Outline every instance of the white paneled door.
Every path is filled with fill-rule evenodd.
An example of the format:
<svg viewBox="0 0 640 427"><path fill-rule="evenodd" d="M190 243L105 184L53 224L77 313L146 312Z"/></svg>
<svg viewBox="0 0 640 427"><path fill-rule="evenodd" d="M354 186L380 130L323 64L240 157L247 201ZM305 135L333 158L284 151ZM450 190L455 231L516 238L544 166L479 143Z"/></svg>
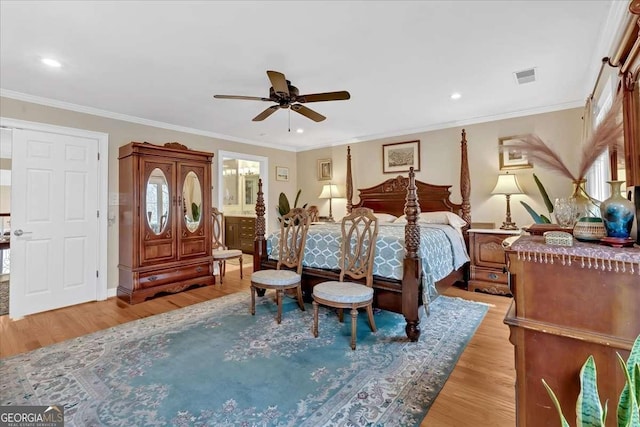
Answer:
<svg viewBox="0 0 640 427"><path fill-rule="evenodd" d="M29 130L13 129L12 149L11 239L10 316L13 318L97 299L98 243L99 231L98 206L98 140L92 138Z"/></svg>

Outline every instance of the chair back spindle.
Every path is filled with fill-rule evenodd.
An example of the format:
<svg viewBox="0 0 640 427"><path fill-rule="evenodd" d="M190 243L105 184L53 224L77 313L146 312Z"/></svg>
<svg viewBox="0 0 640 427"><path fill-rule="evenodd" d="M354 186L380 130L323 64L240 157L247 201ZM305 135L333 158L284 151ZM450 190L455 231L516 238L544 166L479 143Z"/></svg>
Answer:
<svg viewBox="0 0 640 427"><path fill-rule="evenodd" d="M347 216L343 218L341 230L342 234L341 257L341 269L339 281L344 281L345 275L356 280L365 278L367 286L371 287L373 283L373 264L375 256L375 252L376 240L378 232L378 221L372 210L368 208L356 208Z"/></svg>
<svg viewBox="0 0 640 427"><path fill-rule="evenodd" d="M225 242L224 218L224 214L215 207L212 207L212 250L226 249Z"/></svg>
<svg viewBox="0 0 640 427"><path fill-rule="evenodd" d="M312 205L307 208L307 212L310 218L310 222L318 222L319 220L319 209L316 205Z"/></svg>
<svg viewBox="0 0 640 427"><path fill-rule="evenodd" d="M283 265L289 268L294 268L299 275L302 271L302 263L305 245L310 221L305 209L301 208L295 208L281 218L281 226L279 244L279 253L277 267L279 270Z"/></svg>

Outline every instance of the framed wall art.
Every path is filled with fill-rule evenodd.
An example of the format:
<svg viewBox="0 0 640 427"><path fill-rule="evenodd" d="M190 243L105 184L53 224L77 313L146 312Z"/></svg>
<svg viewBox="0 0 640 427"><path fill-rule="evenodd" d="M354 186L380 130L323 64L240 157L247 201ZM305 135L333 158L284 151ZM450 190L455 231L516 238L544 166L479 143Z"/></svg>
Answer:
<svg viewBox="0 0 640 427"><path fill-rule="evenodd" d="M420 143L419 139L414 141L402 142L398 143L386 144L382 145L383 155L383 173L408 172L411 166L416 171L420 171Z"/></svg>
<svg viewBox="0 0 640 427"><path fill-rule="evenodd" d="M289 168L287 167L276 166L276 171L275 175L276 181L289 181Z"/></svg>
<svg viewBox="0 0 640 427"><path fill-rule="evenodd" d="M318 171L318 180L322 181L331 180L332 178L332 159L319 159L317 163Z"/></svg>
<svg viewBox="0 0 640 427"><path fill-rule="evenodd" d="M525 153L515 148L510 148L514 141L516 141L522 136L511 136L507 137L499 138L499 166L500 170L510 170L517 169L532 168L533 166L529 161Z"/></svg>

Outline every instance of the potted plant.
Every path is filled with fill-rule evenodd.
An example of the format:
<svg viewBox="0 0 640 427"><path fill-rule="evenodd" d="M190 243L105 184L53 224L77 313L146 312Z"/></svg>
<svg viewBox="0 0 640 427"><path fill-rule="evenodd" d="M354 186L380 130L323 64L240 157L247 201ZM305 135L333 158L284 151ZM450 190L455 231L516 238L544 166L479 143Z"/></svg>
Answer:
<svg viewBox="0 0 640 427"><path fill-rule="evenodd" d="M640 413L638 403L640 399L640 334L635 341L626 364L618 352L617 354L620 365L625 374L626 384L620 395L617 408L618 427L640 427ZM604 427L607 414L607 401L603 406L598 395L596 366L593 356L589 356L580 371L581 390L576 403L576 427ZM570 427L563 413L558 400L555 394L543 378L543 384L548 392L559 414L562 427Z"/></svg>
<svg viewBox="0 0 640 427"><path fill-rule="evenodd" d="M289 201L285 193L281 192L279 196L279 202L276 208L278 215L278 219L287 214L291 209ZM293 208L296 208L301 194L302 189L299 189L296 195L294 202ZM301 208L306 208L307 204L305 203Z"/></svg>

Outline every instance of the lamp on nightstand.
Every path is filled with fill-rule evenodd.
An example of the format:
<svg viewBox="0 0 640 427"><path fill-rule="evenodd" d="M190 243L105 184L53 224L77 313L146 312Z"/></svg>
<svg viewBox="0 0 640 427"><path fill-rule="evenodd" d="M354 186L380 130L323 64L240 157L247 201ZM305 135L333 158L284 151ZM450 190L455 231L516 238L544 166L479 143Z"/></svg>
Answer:
<svg viewBox="0 0 640 427"><path fill-rule="evenodd" d="M525 194L520 187L516 176L512 175L507 172L507 173L499 175L496 185L491 194L504 194L506 197L506 218L500 229L507 230L516 230L517 228L515 223L511 221L510 200L510 196L517 194Z"/></svg>
<svg viewBox="0 0 640 427"><path fill-rule="evenodd" d="M332 198L337 198L342 197L338 189L337 185L333 184L324 184L322 190L322 191L318 198L323 199L329 199L329 221L334 222L332 214Z"/></svg>

